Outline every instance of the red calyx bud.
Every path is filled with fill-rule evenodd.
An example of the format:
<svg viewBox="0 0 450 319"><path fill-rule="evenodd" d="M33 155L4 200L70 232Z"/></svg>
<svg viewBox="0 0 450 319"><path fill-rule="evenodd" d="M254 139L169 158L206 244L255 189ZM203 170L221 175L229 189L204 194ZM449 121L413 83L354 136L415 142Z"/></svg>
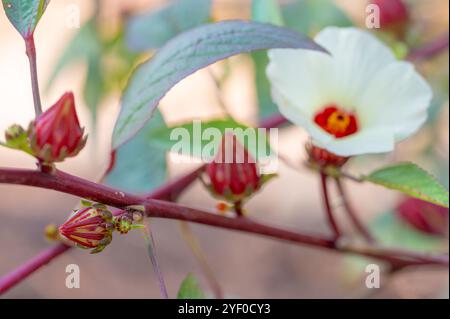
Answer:
<svg viewBox="0 0 450 319"><path fill-rule="evenodd" d="M313 164L317 165L321 167L332 166L339 168L343 166L349 159L348 157L344 157L336 155L324 149L320 148L316 146L309 142L306 146L306 150L309 156L309 161Z"/></svg>
<svg viewBox="0 0 450 319"><path fill-rule="evenodd" d="M426 234L446 237L448 236L449 214L449 209L436 205L419 199L408 197L397 208L397 214L402 220L417 230Z"/></svg>
<svg viewBox="0 0 450 319"><path fill-rule="evenodd" d="M112 233L114 229L113 218L112 213L105 209L93 207L88 207L75 211L63 225L59 227L60 234L72 242L76 243L79 247L87 249L93 249L90 253L97 253L102 251L112 240Z"/></svg>
<svg viewBox="0 0 450 319"><path fill-rule="evenodd" d="M215 197L226 200L232 203L237 203L247 198L255 192L260 189L263 183L263 177L259 174L257 165L255 160L238 140L234 134L227 134L223 139L218 152L213 162L209 163L205 170L204 183Z"/></svg>
<svg viewBox="0 0 450 319"><path fill-rule="evenodd" d="M377 5L380 9L380 24L382 29L393 31L399 35L403 35L408 24L409 20L409 10L407 6L403 0L372 0L371 3Z"/></svg>
<svg viewBox="0 0 450 319"><path fill-rule="evenodd" d="M47 163L60 162L69 157L74 157L82 150L86 143L86 137L83 137L85 131L80 126L76 111L73 93L69 92L64 94L56 104L36 118L30 125L29 133L30 145L34 155L43 162Z"/></svg>

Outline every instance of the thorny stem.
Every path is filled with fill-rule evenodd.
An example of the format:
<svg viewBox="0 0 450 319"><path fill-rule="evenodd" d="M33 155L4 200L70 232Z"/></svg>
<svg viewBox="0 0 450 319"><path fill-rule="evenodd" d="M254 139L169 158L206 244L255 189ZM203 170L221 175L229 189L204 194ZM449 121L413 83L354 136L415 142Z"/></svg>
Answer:
<svg viewBox="0 0 450 319"><path fill-rule="evenodd" d="M214 273L214 272L209 264L207 259L201 248L199 243L193 233L191 228L189 224L185 222L180 222L181 232L184 238L190 249L196 258L202 271L205 275L206 279L211 287L211 288L216 299L223 299L224 297L221 287Z"/></svg>
<svg viewBox="0 0 450 319"><path fill-rule="evenodd" d="M35 113L36 117L42 113L42 106L41 102L39 86L37 68L37 61L35 44L33 35L28 36L30 37L25 38L26 51L29 61L33 96Z"/></svg>
<svg viewBox="0 0 450 319"><path fill-rule="evenodd" d="M337 187L339 193L342 199L344 207L348 214L352 222L357 229L364 237L369 243L374 243L375 241L374 237L371 234L365 226L360 220L357 215L350 202L343 184L342 183L341 179L337 177L335 180Z"/></svg>
<svg viewBox="0 0 450 319"><path fill-rule="evenodd" d="M334 233L334 235L336 239L340 237L341 237L341 232L337 223L335 219L333 209L330 200L328 185L328 177L325 173L321 172L320 175L321 179L322 195L324 207L327 215L328 221Z"/></svg>

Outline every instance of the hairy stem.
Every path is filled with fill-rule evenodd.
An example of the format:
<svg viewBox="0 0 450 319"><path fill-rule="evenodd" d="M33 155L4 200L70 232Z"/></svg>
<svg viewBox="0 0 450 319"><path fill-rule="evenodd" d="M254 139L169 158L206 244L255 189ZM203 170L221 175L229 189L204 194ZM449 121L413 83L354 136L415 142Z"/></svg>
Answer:
<svg viewBox="0 0 450 319"><path fill-rule="evenodd" d="M370 243L374 243L375 241L374 237L373 237L369 231L365 226L360 220L357 215L350 202L343 184L340 178L335 178L336 185L343 202L345 209L347 212L352 222L357 229L366 240Z"/></svg>
<svg viewBox="0 0 450 319"><path fill-rule="evenodd" d="M332 229L334 233L335 238L337 238L341 237L341 232L339 227L336 221L333 210L330 200L328 185L328 177L325 173L321 172L320 174L321 180L322 194L323 202L326 213L330 226Z"/></svg>
<svg viewBox="0 0 450 319"><path fill-rule="evenodd" d="M26 51L29 61L30 68L30 72L32 87L35 115L38 116L42 113L42 106L41 102L39 86L37 68L37 61L35 44L33 34L25 39Z"/></svg>

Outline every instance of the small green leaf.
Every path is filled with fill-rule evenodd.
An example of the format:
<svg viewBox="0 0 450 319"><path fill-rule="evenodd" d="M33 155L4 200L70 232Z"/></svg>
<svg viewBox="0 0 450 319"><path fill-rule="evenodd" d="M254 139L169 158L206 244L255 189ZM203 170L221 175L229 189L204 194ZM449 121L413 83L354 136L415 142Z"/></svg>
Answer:
<svg viewBox="0 0 450 319"><path fill-rule="evenodd" d="M177 0L158 10L130 18L126 28L126 40L129 48L136 51L144 51L161 47L169 40L180 33L200 25L208 20L210 16L211 6L211 0Z"/></svg>
<svg viewBox="0 0 450 319"><path fill-rule="evenodd" d="M397 190L410 196L414 197L445 207L449 207L449 195L447 190L432 176L427 172L415 164L411 163L401 163L395 165L379 169L367 176L363 177L363 179L376 184L381 185L390 189Z"/></svg>
<svg viewBox="0 0 450 319"><path fill-rule="evenodd" d="M181 284L177 297L177 299L205 299L205 295L200 286L195 276L191 274L189 274L183 281Z"/></svg>
<svg viewBox="0 0 450 319"><path fill-rule="evenodd" d="M168 172L166 156L166 151L161 149L159 145L153 141L152 136L155 130L164 129L166 126L160 113L156 112L154 117L138 135L116 150L116 154L115 165L109 174L106 179L106 183L111 186L122 189L126 191L140 193L148 193L152 191L163 184L167 179Z"/></svg>
<svg viewBox="0 0 450 319"><path fill-rule="evenodd" d="M15 124L8 128L5 134L6 138L5 142L0 141L0 145L11 149L18 150L22 151L28 154L33 156L33 152L31 149L30 144L28 139L28 135L27 131L23 129L20 125Z"/></svg>
<svg viewBox="0 0 450 319"><path fill-rule="evenodd" d="M255 52L251 54L255 67L255 80L258 100L259 114L259 118L262 119L266 118L278 112L278 108L272 100L270 85L266 75L266 70L269 60L266 52ZM265 23L270 23L279 26L284 26L284 20L282 16L281 9L276 0L253 0L252 5L252 20Z"/></svg>
<svg viewBox="0 0 450 319"><path fill-rule="evenodd" d="M40 19L44 13L50 0L2 0L3 6L7 16L10 21L17 30L22 36L23 38L27 38L33 35L35 29Z"/></svg>
<svg viewBox="0 0 450 319"><path fill-rule="evenodd" d="M259 50L275 48L298 48L323 51L325 50L308 38L290 30L271 25L254 22L236 21L224 21L217 23L204 25L181 34L170 41L150 60L139 67L131 79L122 99L121 110L113 134L113 149L117 148L135 135L151 117L159 102L167 93L170 89L183 79L197 71L213 63L235 55Z"/></svg>
<svg viewBox="0 0 450 319"><path fill-rule="evenodd" d="M244 125L237 122L232 119L221 119L204 122L192 122L168 128L155 129L149 138L153 144L166 152L175 151L181 155L190 156L207 160L212 159L216 155L224 134L229 130L234 133L241 144L257 159L262 158L266 158L274 154L270 147L267 135L265 130L258 130Z"/></svg>

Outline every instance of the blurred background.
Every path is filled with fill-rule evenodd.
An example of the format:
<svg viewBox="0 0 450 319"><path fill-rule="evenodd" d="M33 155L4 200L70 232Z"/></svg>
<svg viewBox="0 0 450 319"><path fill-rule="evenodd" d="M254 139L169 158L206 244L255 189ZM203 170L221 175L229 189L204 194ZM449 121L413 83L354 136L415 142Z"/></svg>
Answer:
<svg viewBox="0 0 450 319"><path fill-rule="evenodd" d="M80 119L90 136L88 145L77 158L69 159L59 166L61 170L95 181L108 164L112 129L120 107L120 96L132 68L152 54L150 47L136 52L136 40L130 39L123 31L134 16L154 13L169 2L161 0L104 0L99 2L88 0L60 0L51 2L36 32L39 75L44 106L49 108L66 90L75 92ZM228 297L257 298L355 298L376 297L403 298L435 298L448 297L448 269L424 268L407 270L391 278L383 275L381 289L374 292L365 288L364 261L334 253L224 230L194 225L194 230L223 289ZM75 249L58 258L6 294L4 298L159 298L159 292L141 234L136 232L116 238L104 252L98 255ZM257 56L240 55L196 73L178 85L163 99L160 108L168 125L196 118L206 119L224 116L224 107L238 121L256 125L261 97L255 84L255 71L258 67ZM280 130L280 153L299 168L281 164L279 176L250 201L248 208L251 218L282 227L327 234L328 230L320 202L318 177L300 164L306 158L303 146L308 137L301 128L288 127ZM0 185L0 275L5 274L50 245L43 236L44 227L51 223L62 224L77 202L77 198L48 191L25 187ZM357 158L350 163L353 172L365 172L394 160L411 160L429 169L448 187L448 50L432 59L418 64L419 71L425 75L436 91L429 124L413 138L401 144L395 154ZM448 234L428 235L395 218L395 208L405 200L400 194L374 186L348 184L354 206L361 216L389 244L422 250L447 250ZM0 132L15 122L26 127L34 116L27 58L22 40L1 12L0 18ZM152 227L157 245L157 252L171 296L175 296L180 283L188 272L194 273L208 292L208 285L180 233L179 223L174 221L151 220ZM448 33L448 0L428 0L424 1L406 1L411 11L411 20L407 35L401 37L380 31L378 35L401 55L410 47L415 47ZM320 0L306 29L298 3L312 1L282 0L286 21L292 22L292 27L312 35L327 25L353 24L364 27L367 0ZM251 19L251 0L214 0L210 20ZM183 204L214 210L216 203L198 181L184 193L180 200ZM30 168L36 167L32 157L0 147L0 166ZM81 271L81 289L67 289L65 285L65 269L68 264L79 264ZM168 154L168 178L175 177L195 166L174 164ZM142 173L131 166L126 189L139 189L133 182ZM342 221L347 220L338 206L338 213ZM77 11L80 15L80 30L76 22ZM117 177L109 181L117 187Z"/></svg>

